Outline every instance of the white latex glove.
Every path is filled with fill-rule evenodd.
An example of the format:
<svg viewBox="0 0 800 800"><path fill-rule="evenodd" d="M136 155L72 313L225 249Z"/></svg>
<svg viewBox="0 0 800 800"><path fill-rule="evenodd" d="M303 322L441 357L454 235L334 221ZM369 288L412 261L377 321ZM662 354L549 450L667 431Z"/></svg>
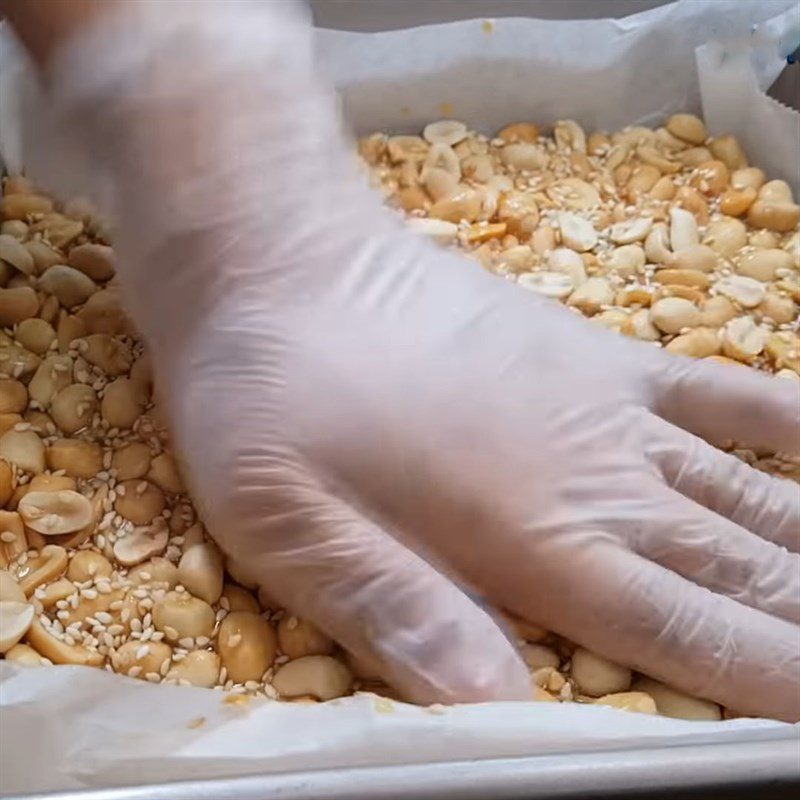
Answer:
<svg viewBox="0 0 800 800"><path fill-rule="evenodd" d="M557 305L490 276L474 265L409 234L365 187L339 129L333 98L312 76L308 29L284 3L136 3L72 43L53 64L53 97L62 115L80 127L92 152L115 182L123 281L157 362L157 377L204 521L225 552L285 606L315 621L347 649L377 665L386 679L415 701L458 701L529 697L526 668L500 629L455 583L621 663L742 711L791 719L800 718L800 493L796 485L766 476L704 442L735 438L755 447L800 452L800 396L796 385L743 370L676 358L594 327Z"/></svg>

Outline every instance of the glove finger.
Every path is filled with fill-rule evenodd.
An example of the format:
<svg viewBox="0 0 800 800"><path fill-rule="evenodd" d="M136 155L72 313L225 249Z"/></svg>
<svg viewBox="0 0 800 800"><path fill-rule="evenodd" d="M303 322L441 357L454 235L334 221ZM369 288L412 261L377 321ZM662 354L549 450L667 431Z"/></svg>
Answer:
<svg viewBox="0 0 800 800"><path fill-rule="evenodd" d="M688 358L670 357L665 360L655 359L656 370L654 376L657 393L652 407L663 418L716 444L732 440L753 447L800 455L800 383L787 380L777 380L749 369L742 369Z"/></svg>
<svg viewBox="0 0 800 800"><path fill-rule="evenodd" d="M800 627L694 584L683 577L613 543L602 531L575 533L587 546L577 551L571 544L563 548L561 561L565 568L538 573L533 562L520 554L517 563L527 566L525 580L507 582L493 598L524 618L533 619L597 653L696 696L705 697L745 713L795 721L800 719L800 694L797 690L797 676L800 670Z"/></svg>
<svg viewBox="0 0 800 800"><path fill-rule="evenodd" d="M515 649L492 619L442 574L376 526L337 500L316 495L312 501L307 497L276 515L274 502L267 503L273 513L265 513L247 536L237 536L235 543L251 574L256 574L271 594L295 613L308 618L357 657L381 670L381 676L407 699L421 704L531 699L530 677Z"/></svg>
<svg viewBox="0 0 800 800"><path fill-rule="evenodd" d="M791 480L774 477L752 467L733 455L723 452L705 442L700 438L659 420L654 429L655 437L647 455L658 467L667 483L677 492L756 534L796 553L800 551L800 485Z"/></svg>
<svg viewBox="0 0 800 800"><path fill-rule="evenodd" d="M680 575L719 594L726 595L740 603L800 624L800 556L762 538L676 492L664 491L651 505L651 522L640 530L631 543L633 548L643 556Z"/></svg>

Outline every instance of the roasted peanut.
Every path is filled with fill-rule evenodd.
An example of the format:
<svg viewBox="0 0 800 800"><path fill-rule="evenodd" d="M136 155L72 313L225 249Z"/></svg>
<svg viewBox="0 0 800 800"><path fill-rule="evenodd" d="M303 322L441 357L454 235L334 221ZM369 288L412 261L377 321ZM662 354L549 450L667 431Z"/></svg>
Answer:
<svg viewBox="0 0 800 800"><path fill-rule="evenodd" d="M701 119L694 115L685 113L678 113L673 115L666 121L665 126L669 133L681 140L695 145L699 145L703 143L707 136L707 130L705 124Z"/></svg>
<svg viewBox="0 0 800 800"><path fill-rule="evenodd" d="M18 510L26 526L44 535L50 536L74 532L87 526L92 518L92 508L89 499L75 491L61 490L59 491L29 491L19 503Z"/></svg>
<svg viewBox="0 0 800 800"><path fill-rule="evenodd" d="M679 332L684 328L695 327L700 323L701 319L700 311L694 303L679 297L664 297L653 304L650 309L650 319L657 328L667 334L674 334Z"/></svg>
<svg viewBox="0 0 800 800"><path fill-rule="evenodd" d="M344 664L331 657L322 655L311 655L291 661L280 668L273 679L273 685L282 697L292 698L308 695L322 701L328 701L347 694L352 687L352 675Z"/></svg>
<svg viewBox="0 0 800 800"><path fill-rule="evenodd" d="M27 642L40 654L55 664L99 667L103 665L104 659L102 654L81 645L70 645L56 638L47 631L35 615L26 636Z"/></svg>
<svg viewBox="0 0 800 800"><path fill-rule="evenodd" d="M30 627L35 615L34 606L26 602L20 602L12 600L0 600L0 653L5 653L24 637Z"/></svg>
<svg viewBox="0 0 800 800"><path fill-rule="evenodd" d="M719 720L722 716L718 705L712 702L695 698L667 686L657 681L642 677L634 682L632 689L637 692L641 692L651 697L656 704L658 712L665 716L683 719L702 720Z"/></svg>
<svg viewBox="0 0 800 800"><path fill-rule="evenodd" d="M145 480L134 479L121 482L117 490L117 498L115 502L115 508L118 513L135 524L140 526L149 524L165 507L165 499L163 493L159 487ZM120 486L123 491L119 492Z"/></svg>
<svg viewBox="0 0 800 800"><path fill-rule="evenodd" d="M598 705L604 705L627 711L642 713L653 714L657 713L656 703L650 695L642 691L631 691L604 695L593 701Z"/></svg>
<svg viewBox="0 0 800 800"><path fill-rule="evenodd" d="M222 557L214 544L206 542L195 546L185 551L178 565L178 580L189 592L211 604L216 603L222 594L224 576Z"/></svg>
<svg viewBox="0 0 800 800"><path fill-rule="evenodd" d="M156 556L148 560L140 563L129 570L127 578L137 584L149 584L153 586L165 587L171 590L178 584L178 569L173 563L164 558Z"/></svg>
<svg viewBox="0 0 800 800"><path fill-rule="evenodd" d="M222 663L231 679L240 683L250 680L259 680L264 673L273 663L277 650L277 638L274 630L265 619L255 614L240 611L229 613L219 626L218 645Z"/></svg>
<svg viewBox="0 0 800 800"><path fill-rule="evenodd" d="M333 650L333 641L309 621L292 616L286 616L279 622L277 634L279 646L283 654L292 659L310 655L330 655Z"/></svg>
<svg viewBox="0 0 800 800"><path fill-rule="evenodd" d="M75 553L68 566L67 573L68 580L78 583L99 578L111 576L113 569L111 563L101 554L92 550L82 550Z"/></svg>
<svg viewBox="0 0 800 800"><path fill-rule="evenodd" d="M216 653L205 650L196 650L187 654L185 658L173 663L166 677L181 682L187 682L193 686L205 688L211 688L216 684L220 673L221 659Z"/></svg>
<svg viewBox="0 0 800 800"><path fill-rule="evenodd" d="M95 443L77 439L60 439L48 447L46 453L47 467L52 470L64 470L66 474L76 478L92 478L102 470L102 449Z"/></svg>
<svg viewBox="0 0 800 800"><path fill-rule="evenodd" d="M26 595L30 597L36 588L61 576L66 569L68 561L66 549L57 545L46 545L40 552L37 558L28 560L25 565L19 568L17 575L19 583Z"/></svg>
<svg viewBox="0 0 800 800"><path fill-rule="evenodd" d="M257 600L246 589L231 583L225 583L223 589L220 601L224 601L224 607L231 611L243 611L258 614L260 610Z"/></svg>
<svg viewBox="0 0 800 800"><path fill-rule="evenodd" d="M206 602L192 596L187 592L170 592L166 597L155 604L152 612L153 622L156 628L165 633L165 638L171 641L177 641L182 638L196 638L202 636L209 637L213 631L215 620L214 610Z"/></svg>
<svg viewBox="0 0 800 800"><path fill-rule="evenodd" d="M675 337L665 347L667 352L698 358L702 358L719 354L721 347L721 340L716 330L704 327L698 327L686 333Z"/></svg>
<svg viewBox="0 0 800 800"><path fill-rule="evenodd" d="M612 662L583 648L578 648L571 656L571 674L582 693L596 697L608 694L625 691L629 688L631 680L631 671L627 668Z"/></svg>
<svg viewBox="0 0 800 800"><path fill-rule="evenodd" d="M713 222L708 226L704 240L704 244L708 245L717 253L727 258L733 258L747 243L747 228L740 220L730 217L724 217Z"/></svg>
<svg viewBox="0 0 800 800"><path fill-rule="evenodd" d="M31 430L18 430L12 429L0 436L0 458L26 472L37 474L44 471L45 465L45 449L42 440Z"/></svg>
<svg viewBox="0 0 800 800"><path fill-rule="evenodd" d="M143 524L132 531L118 538L113 547L113 553L118 562L124 566L133 566L162 553L167 545L169 534L168 527L164 519L157 519L148 524Z"/></svg>

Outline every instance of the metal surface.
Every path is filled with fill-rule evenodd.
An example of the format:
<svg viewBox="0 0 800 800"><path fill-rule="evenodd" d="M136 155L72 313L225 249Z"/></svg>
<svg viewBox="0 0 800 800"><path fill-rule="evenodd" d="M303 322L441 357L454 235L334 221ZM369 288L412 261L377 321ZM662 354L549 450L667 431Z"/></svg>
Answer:
<svg viewBox="0 0 800 800"><path fill-rule="evenodd" d="M545 19L597 19L626 16L662 5L672 0L309 0L316 25L320 27L358 31L379 31L472 18L529 17Z"/></svg>
<svg viewBox="0 0 800 800"><path fill-rule="evenodd" d="M727 787L735 787L751 798L790 796L793 789L800 787L800 731L795 729L765 741L726 744L679 746L633 750L554 755L538 757L362 769L343 769L191 782L182 782L125 788L26 796L26 800L234 800L368 800L422 800L475 800L480 797L495 800L568 800L625 797L671 796L678 791L681 798L696 797L705 792L716 799L722 777Z"/></svg>

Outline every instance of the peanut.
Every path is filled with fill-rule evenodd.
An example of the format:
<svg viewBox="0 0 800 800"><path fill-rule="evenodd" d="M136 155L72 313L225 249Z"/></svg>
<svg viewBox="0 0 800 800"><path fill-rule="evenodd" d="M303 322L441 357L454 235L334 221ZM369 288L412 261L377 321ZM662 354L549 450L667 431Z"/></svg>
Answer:
<svg viewBox="0 0 800 800"><path fill-rule="evenodd" d="M0 600L0 653L5 653L24 637L30 627L35 615L35 611L33 605L27 603L10 600Z"/></svg>
<svg viewBox="0 0 800 800"><path fill-rule="evenodd" d="M679 139L694 145L699 145L703 143L707 136L707 130L704 122L698 117L694 115L686 113L678 113L673 115L666 121L665 126L667 130L671 134Z"/></svg>
<svg viewBox="0 0 800 800"><path fill-rule="evenodd" d="M3 434L0 438L0 458L26 472L37 474L43 472L45 468L45 449L42 440L31 430L20 431L12 429Z"/></svg>
<svg viewBox="0 0 800 800"><path fill-rule="evenodd" d="M18 510L26 526L46 536L71 533L86 527L93 517L91 504L87 498L75 491L67 490L58 491L29 491L19 504Z"/></svg>
<svg viewBox="0 0 800 800"><path fill-rule="evenodd" d="M103 665L104 659L102 654L81 645L70 645L57 639L46 630L38 619L34 617L25 638L32 648L55 664L99 667Z"/></svg>
<svg viewBox="0 0 800 800"><path fill-rule="evenodd" d="M777 271L782 269L787 270L791 269L792 263L789 254L778 248L756 250L745 254L739 259L736 269L739 274L764 282L769 282L775 280Z"/></svg>
<svg viewBox="0 0 800 800"><path fill-rule="evenodd" d="M229 613L220 625L218 637L218 647L223 666L227 669L229 677L236 682L243 683L249 680L259 680L263 674L273 663L277 650L277 639L274 629L260 616L247 612L238 611Z"/></svg>
<svg viewBox="0 0 800 800"><path fill-rule="evenodd" d="M324 702L348 694L352 685L352 675L345 665L333 658L322 655L311 655L288 662L276 673L272 684L282 697L292 698L308 695Z"/></svg>
<svg viewBox="0 0 800 800"><path fill-rule="evenodd" d="M95 243L85 243L71 248L68 258L68 265L73 268L83 273L93 281L107 281L115 275L115 261L112 247Z"/></svg>
<svg viewBox="0 0 800 800"><path fill-rule="evenodd" d="M185 551L178 565L178 578L180 583L185 586L188 591L210 604L216 603L220 598L223 587L223 566L222 557L214 544L206 542L195 546Z"/></svg>
<svg viewBox="0 0 800 800"><path fill-rule="evenodd" d="M604 695L593 702L598 705L604 705L627 711L642 713L653 714L657 713L656 703L650 695L642 691L631 691Z"/></svg>
<svg viewBox="0 0 800 800"><path fill-rule="evenodd" d="M521 142L534 144L536 143L540 133L538 126L532 123L524 122L519 122L508 125L498 132L498 137L509 143Z"/></svg>
<svg viewBox="0 0 800 800"><path fill-rule="evenodd" d="M277 634L281 652L291 659L295 659L310 655L330 655L333 650L333 641L309 621L292 616L286 616L279 622Z"/></svg>
<svg viewBox="0 0 800 800"><path fill-rule="evenodd" d="M24 384L16 380L4 379L0 381L0 413L20 413L24 411L27 406L28 396L27 390Z"/></svg>
<svg viewBox="0 0 800 800"><path fill-rule="evenodd" d="M46 455L47 467L52 470L64 470L67 475L76 478L92 478L102 470L102 449L95 443L83 440L67 438L58 440L47 448Z"/></svg>
<svg viewBox="0 0 800 800"><path fill-rule="evenodd" d="M426 126L423 132L423 138L433 145L442 144L451 146L456 144L466 138L468 132L466 126L461 122L449 120L445 120L437 122L431 123Z"/></svg>
<svg viewBox="0 0 800 800"><path fill-rule="evenodd" d="M34 289L28 286L24 286L16 288L0 288L0 327L10 327L18 323L35 316L39 309L39 301Z"/></svg>
<svg viewBox="0 0 800 800"><path fill-rule="evenodd" d="M702 358L719 354L721 347L721 341L716 330L704 327L698 327L674 338L665 346L665 350L671 353L697 358Z"/></svg>
<svg viewBox="0 0 800 800"><path fill-rule="evenodd" d="M712 702L692 697L684 693L669 687L657 681L642 677L637 679L632 687L634 691L644 693L650 696L656 704L658 712L665 716L683 719L700 720L721 720L721 713L718 705Z"/></svg>
<svg viewBox="0 0 800 800"><path fill-rule="evenodd" d="M679 333L683 328L694 327L700 324L701 316L700 311L694 303L679 297L666 297L654 303L650 309L650 319L657 328L667 334Z"/></svg>
<svg viewBox="0 0 800 800"><path fill-rule="evenodd" d="M747 229L743 222L733 217L725 217L713 222L708 226L703 243L708 245L717 253L727 258L733 258L747 243Z"/></svg>
<svg viewBox="0 0 800 800"><path fill-rule="evenodd" d="M572 655L571 664L571 674L582 693L596 697L608 694L625 691L630 687L631 679L631 671L627 668L612 662L599 655L579 647Z"/></svg>
<svg viewBox="0 0 800 800"><path fill-rule="evenodd" d="M141 481L135 479L121 482L119 486L123 488L124 494L121 494L117 488L118 495L115 504L116 511L136 525L148 525L164 508L166 502L163 493L159 487L145 480Z"/></svg>
<svg viewBox="0 0 800 800"><path fill-rule="evenodd" d="M154 624L157 629L165 633L165 638L171 641L177 641L182 638L196 638L200 636L210 637L214 627L215 615L210 605L186 592L170 592L164 599L157 602L153 607L152 615Z"/></svg>
<svg viewBox="0 0 800 800"><path fill-rule="evenodd" d="M81 550L76 553L70 562L67 571L68 580L78 583L98 578L111 576L113 569L111 563L101 554L92 550Z"/></svg>
<svg viewBox="0 0 800 800"><path fill-rule="evenodd" d="M220 672L221 660L217 654L206 650L196 650L189 653L181 660L173 663L171 668L167 674L166 678L181 681L186 681L193 686L205 688L211 688L217 683Z"/></svg>

